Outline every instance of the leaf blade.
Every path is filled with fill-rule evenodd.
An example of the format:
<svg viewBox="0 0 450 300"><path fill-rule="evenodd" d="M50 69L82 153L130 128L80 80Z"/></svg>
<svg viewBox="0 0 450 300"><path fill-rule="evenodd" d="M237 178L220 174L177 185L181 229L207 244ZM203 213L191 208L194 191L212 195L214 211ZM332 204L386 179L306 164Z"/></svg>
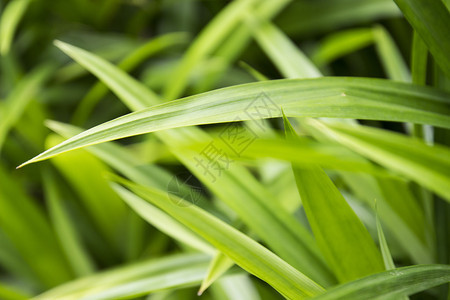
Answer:
<svg viewBox="0 0 450 300"><path fill-rule="evenodd" d="M450 42L448 38L450 35L450 29L448 25L450 22L450 13L449 11L442 1L434 1L428 2L412 0L394 0L397 5L401 10L408 21L421 37L427 46L431 53L447 76L450 76L450 58L448 54L450 51Z"/></svg>
<svg viewBox="0 0 450 300"><path fill-rule="evenodd" d="M298 190L309 222L320 249L340 281L345 282L383 270L382 258L370 235L362 223L328 176L320 167L314 165L306 168L293 167ZM286 136L291 139L297 135L286 117L284 117Z"/></svg>
<svg viewBox="0 0 450 300"><path fill-rule="evenodd" d="M0 54L5 55L9 52L15 31L20 20L24 14L31 0L14 0L9 3L6 7L1 17L0 26Z"/></svg>
<svg viewBox="0 0 450 300"><path fill-rule="evenodd" d="M274 105L263 117L280 117L281 113L275 108L282 106L288 117L322 117L372 119L423 123L450 128L450 119L447 115L450 111L448 102L450 98L447 94L430 88L377 79L349 78L318 78L308 79L278 80L240 85L189 97L132 113L94 127L77 136L72 138L24 163L20 167L33 162L39 161L70 150L120 138L172 128L204 124L228 122L239 120L251 120L254 116L242 113L263 91Z"/></svg>
<svg viewBox="0 0 450 300"><path fill-rule="evenodd" d="M147 201L151 202L165 211L187 226L201 235L207 240L232 259L244 269L272 285L276 289L286 297L290 299L296 299L307 296L311 296L321 291L323 289L307 277L292 267L268 250L238 231L202 210L194 206L184 205L181 207L172 203L166 194L128 182L115 176L114 180L119 182L129 188ZM124 189L115 183L113 185L114 189ZM185 201L180 198L180 202Z"/></svg>
<svg viewBox="0 0 450 300"><path fill-rule="evenodd" d="M320 130L327 133L328 136L358 153L377 162L382 165L395 171L402 175L419 183L441 195L448 201L450 201L450 191L448 187L450 183L450 150L443 146L436 145L430 146L421 141L384 130L366 127L367 126L346 126L342 124L331 124L325 125L323 122L320 126ZM319 122L310 120L310 122Z"/></svg>
<svg viewBox="0 0 450 300"><path fill-rule="evenodd" d="M404 267L372 275L331 289L322 295L312 298L316 300L353 299L357 300L370 299L384 299L388 296L407 296L444 283L450 281L450 266L446 265L415 265L417 266Z"/></svg>

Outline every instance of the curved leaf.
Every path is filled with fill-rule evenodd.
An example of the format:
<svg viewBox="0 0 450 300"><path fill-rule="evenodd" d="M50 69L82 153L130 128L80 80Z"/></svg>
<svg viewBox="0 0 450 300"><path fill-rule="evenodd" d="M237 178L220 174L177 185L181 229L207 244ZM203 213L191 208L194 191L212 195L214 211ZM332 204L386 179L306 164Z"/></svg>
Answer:
<svg viewBox="0 0 450 300"><path fill-rule="evenodd" d="M157 190L140 186L115 176L114 180L119 182L146 200L157 206L203 237L234 261L245 270L267 282L276 289L288 299L300 299L320 293L324 289L306 276L295 269L270 251L242 233L203 210L195 206L191 205L183 199L179 199L177 206L168 195ZM114 189L119 190L124 188L113 182Z"/></svg>
<svg viewBox="0 0 450 300"><path fill-rule="evenodd" d="M14 33L20 20L22 17L31 1L32 0L13 0L7 5L1 17L0 26L0 54L4 55L8 53L13 39Z"/></svg>
<svg viewBox="0 0 450 300"><path fill-rule="evenodd" d="M383 263L381 255L366 228L328 176L318 165L312 165L305 168L292 167L300 196L309 222L320 249L340 282L344 282L356 279L366 275L372 274L383 270ZM291 139L297 135L287 118L283 117L287 139Z"/></svg>
<svg viewBox="0 0 450 300"><path fill-rule="evenodd" d="M450 266L446 265L418 265L394 269L376 274L344 284L328 290L323 294L314 298L316 300L335 300L342 299L363 300L370 299L377 300L386 299L389 297L398 297L410 295L450 281Z"/></svg>
<svg viewBox="0 0 450 300"><path fill-rule="evenodd" d="M342 124L331 124L319 123L319 121L309 120L308 123L314 123L315 127L332 139L346 146L352 150L375 161L384 167L392 169L400 174L421 184L442 196L448 201L450 201L450 156L450 149L439 145L430 146L419 140L403 136L397 133L390 132L365 126L350 126Z"/></svg>
<svg viewBox="0 0 450 300"><path fill-rule="evenodd" d="M21 166L34 162L44 160L61 153L75 149L112 140L145 133L186 126L276 117L282 116L279 107L282 106L287 117L321 117L369 119L412 122L450 128L450 115L449 95L431 88L379 79L323 77L325 78L305 79L277 80L239 85L189 97L145 109L121 117L94 127L44 152L21 165Z"/></svg>
<svg viewBox="0 0 450 300"><path fill-rule="evenodd" d="M232 260L221 252L217 252L214 257L210 264L206 277L204 278L198 293L199 296L203 294L204 291L234 265L234 261Z"/></svg>
<svg viewBox="0 0 450 300"><path fill-rule="evenodd" d="M45 82L48 78L53 68L48 65L44 65L39 67L38 67L21 80L9 94L5 102L0 102L2 105L0 108L0 151L11 127L18 121L30 102L42 88Z"/></svg>
<svg viewBox="0 0 450 300"><path fill-rule="evenodd" d="M394 0L403 13L406 18L411 25L419 34L429 49L436 61L445 73L450 77L450 56L448 55L450 52L450 42L449 38L450 34L450 26L447 25L450 23L450 13L449 11L442 1L430 1L408 0Z"/></svg>
<svg viewBox="0 0 450 300"><path fill-rule="evenodd" d="M156 132L157 137L166 144L181 163L185 166L222 201L235 211L247 226L263 240L280 256L294 266L315 280L325 285L330 285L336 281L327 268L319 252L309 231L277 202L273 201L267 189L255 179L253 175L245 168L236 163L225 172L220 172L220 175L206 172L199 165L197 153L180 149L179 145L184 143L188 140L203 140L208 139L208 134L198 128L192 127ZM157 103L162 101L156 95L130 76L110 63L84 50L59 42L58 46L65 52L97 76L132 110L142 109L148 102ZM277 7L286 0L280 2L267 2L265 9L269 10L269 4ZM253 218L254 214L258 214L259 218Z"/></svg>
<svg viewBox="0 0 450 300"><path fill-rule="evenodd" d="M62 299L66 300L109 299L119 299L134 297L169 288L174 288L193 285L199 283L206 272L209 257L203 254L182 254L144 261L123 267L105 271L86 277L71 281L56 287L41 294L32 299Z"/></svg>

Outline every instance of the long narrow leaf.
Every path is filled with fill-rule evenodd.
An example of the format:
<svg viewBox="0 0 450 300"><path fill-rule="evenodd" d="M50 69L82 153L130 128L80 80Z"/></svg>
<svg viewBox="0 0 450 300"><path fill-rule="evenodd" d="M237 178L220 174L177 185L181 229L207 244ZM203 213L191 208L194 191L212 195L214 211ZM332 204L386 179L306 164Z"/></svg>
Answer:
<svg viewBox="0 0 450 300"><path fill-rule="evenodd" d="M387 132L383 130L361 126L347 126L340 124L327 125L322 124L318 127L331 138L359 153L375 161L380 164L397 172L410 179L414 180L439 194L450 201L450 191L448 188L450 184L450 150L443 146L436 145L430 146L418 140L406 137L396 133Z"/></svg>
<svg viewBox="0 0 450 300"><path fill-rule="evenodd" d="M221 44L220 43L235 27L243 17L245 12L252 8L256 3L262 1L254 0L244 0L230 3L225 9L221 11L212 22L210 22L186 53L181 63L174 74L169 80L166 86L165 94L165 98L170 100L179 97L182 93L186 85L188 76L192 68L204 58L204 56L208 54Z"/></svg>
<svg viewBox="0 0 450 300"><path fill-rule="evenodd" d="M119 178L116 178L120 183L125 185L140 196L162 209L199 234L236 262L236 263L247 271L267 282L289 299L301 299L321 292L322 288L274 254L248 237L204 211L194 206L184 205L181 207L173 203L167 194L131 183ZM114 183L114 188L119 191L122 187ZM181 203L185 200L179 199Z"/></svg>
<svg viewBox="0 0 450 300"><path fill-rule="evenodd" d="M11 242L14 246L19 256L25 263L33 277L44 287L51 287L61 283L72 278L73 275L61 249L56 237L45 217L44 213L28 195L24 193L23 189L12 176L7 173L1 165L0 167L0 226ZM48 272L51 267L52 272Z"/></svg>
<svg viewBox="0 0 450 300"><path fill-rule="evenodd" d="M240 300L261 300L262 292L260 296L258 291L251 276L247 274L232 274L224 277L219 280L216 285L212 286L212 290L213 294L217 299ZM220 293L219 296L216 294ZM221 296L224 295L224 297Z"/></svg>
<svg viewBox="0 0 450 300"><path fill-rule="evenodd" d="M372 299L377 300L386 299L392 297L398 297L410 295L450 281L450 266L446 265L419 265L415 266L405 267L387 271L350 282L331 289L322 295L312 298L316 300L327 300L350 299L359 300Z"/></svg>
<svg viewBox="0 0 450 300"><path fill-rule="evenodd" d="M199 283L206 272L208 257L202 254L182 254L142 262L99 273L73 281L66 283L37 296L32 299L59 299L63 300L112 299L116 299L131 298L166 289L189 286Z"/></svg>
<svg viewBox="0 0 450 300"><path fill-rule="evenodd" d="M449 96L445 93L429 88L377 79L347 78L317 78L305 80L280 80L235 86L186 98L135 112L97 126L82 133L27 161L23 165L42 160L67 151L103 142L135 135L178 127L214 123L277 117L282 116L278 107L282 106L288 117L326 117L372 119L413 122L450 128L450 107L448 103ZM264 110L251 111L254 105L263 105L254 102L263 100Z"/></svg>
<svg viewBox="0 0 450 300"><path fill-rule="evenodd" d="M187 36L183 33L169 33L171 34L162 35L147 42L133 51L118 64L118 67L126 71L130 71L141 63L146 59L151 56L169 48L175 45L185 43ZM74 124L82 124L98 102L109 90L105 84L99 82L95 84L81 101L73 115L72 119Z"/></svg>
<svg viewBox="0 0 450 300"><path fill-rule="evenodd" d="M1 17L0 26L0 54L4 55L8 53L17 27L20 20L24 14L31 0L13 0L7 5Z"/></svg>
<svg viewBox="0 0 450 300"><path fill-rule="evenodd" d="M169 216L161 213L158 208L143 200L134 194L125 189L116 189L116 191L129 206L145 220L160 230L173 238L182 242L187 245L206 253L213 254L214 252L214 248L190 230Z"/></svg>
<svg viewBox="0 0 450 300"><path fill-rule="evenodd" d="M39 67L20 80L16 86L5 101L0 108L0 150L8 133L11 128L19 119L28 105L41 89L44 83L48 78L52 69L48 65Z"/></svg>
<svg viewBox="0 0 450 300"><path fill-rule="evenodd" d="M52 162L75 190L83 202L83 206L87 212L93 219L95 223L95 227L106 239L111 249L110 253L120 254L123 250L123 246L122 235L128 220L128 210L126 206L123 202L109 186L102 174L108 171L107 167L92 155L84 151L73 152L66 156L55 157ZM47 144L52 145L63 139L55 135L50 135L47 139Z"/></svg>
<svg viewBox="0 0 450 300"><path fill-rule="evenodd" d="M229 258L221 252L217 252L209 266L207 275L204 279L198 292L198 295L202 295L204 291L222 275L234 265L234 261Z"/></svg>
<svg viewBox="0 0 450 300"><path fill-rule="evenodd" d="M46 193L46 197L53 225L64 250L67 258L76 274L79 276L87 275L94 272L95 268L93 261L82 244L79 237L72 224L65 207L64 208L62 197L58 190L57 183L55 176L48 168L44 174L44 184Z"/></svg>
<svg viewBox="0 0 450 300"><path fill-rule="evenodd" d="M313 165L306 168L293 168L294 174L305 211L317 242L322 252L340 281L345 282L384 270L382 258L369 233L328 176L320 167ZM288 138L296 137L296 133L286 117L284 117L285 130Z"/></svg>
<svg viewBox="0 0 450 300"><path fill-rule="evenodd" d="M450 53L450 41L448 38L450 35L450 28L448 25L450 22L450 13L449 11L442 1L428 1L406 0L394 0L401 10L411 25L418 33L425 43L438 64L447 75L450 76L450 56L447 54Z"/></svg>
<svg viewBox="0 0 450 300"><path fill-rule="evenodd" d="M30 295L14 288L12 288L0 282L0 298L4 299L13 300L25 300L30 298Z"/></svg>
<svg viewBox="0 0 450 300"><path fill-rule="evenodd" d="M319 165L324 168L362 172L366 172L382 176L393 176L383 170L378 168L354 153L342 147L332 144L311 142L311 140L298 138L292 140L288 140L280 138L259 138L252 142L243 152L238 154L227 147L221 138L216 138L211 141L223 150L230 158L238 160L268 158L272 158L289 161L295 165L299 166L312 165ZM196 143L193 141L189 141L190 143L180 147L193 150L200 152L208 144L202 143Z"/></svg>
<svg viewBox="0 0 450 300"><path fill-rule="evenodd" d="M208 173L199 167L196 157L199 153L182 149L179 144L185 144L189 140L206 140L210 137L203 131L197 128L179 128L181 129L155 132L158 138L167 145L175 156L221 200L234 210L247 226L269 245L276 253L293 265L324 285L331 285L335 280L325 265L313 240L310 233L289 213L277 201L272 201L272 197L263 185L258 182L250 172L239 164L235 164L225 172L221 172L216 181L212 181ZM161 101L155 94L121 70L109 63L88 52L66 44L60 44L62 49L101 79L132 110L143 109L148 101L153 103ZM279 2L268 2L267 9L271 6L279 7ZM253 218L254 214L258 214L259 218ZM134 92L133 88L139 92Z"/></svg>
<svg viewBox="0 0 450 300"><path fill-rule="evenodd" d="M330 34L323 39L318 49L313 53L312 59L317 66L324 66L345 55L361 49L373 43L373 30L369 28L358 28L354 29L349 29Z"/></svg>
<svg viewBox="0 0 450 300"><path fill-rule="evenodd" d="M384 27L378 25L373 28L373 34L378 54L388 77L393 80L407 82L411 82L411 76L407 66L401 54L392 38Z"/></svg>
<svg viewBox="0 0 450 300"><path fill-rule="evenodd" d="M248 19L249 26L252 28L256 38L261 47L272 56L274 61L285 76L287 78L311 78L320 77L321 75L320 71L315 67L303 53L299 51L295 45L275 26L268 22L263 22L254 17L249 16Z"/></svg>
<svg viewBox="0 0 450 300"><path fill-rule="evenodd" d="M395 265L389 249L387 243L381 224L377 214L376 219L377 231L378 235L379 243L384 263L386 270L388 270L395 269Z"/></svg>

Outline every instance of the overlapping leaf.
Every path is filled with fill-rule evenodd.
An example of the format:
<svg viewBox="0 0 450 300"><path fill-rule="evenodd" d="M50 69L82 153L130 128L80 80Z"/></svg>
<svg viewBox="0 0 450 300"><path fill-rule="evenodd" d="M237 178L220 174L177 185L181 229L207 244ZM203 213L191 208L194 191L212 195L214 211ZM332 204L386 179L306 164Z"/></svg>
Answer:
<svg viewBox="0 0 450 300"><path fill-rule="evenodd" d="M145 133L187 126L274 117L281 117L281 112L279 107L283 107L287 117L325 117L371 119L412 122L450 128L450 114L449 96L445 93L429 88L377 79L349 78L318 78L303 80L278 80L240 85L198 95L141 110L94 127L52 148L28 161L24 165L49 158L58 154L75 149L103 142ZM263 102L258 104L264 94ZM259 106L263 108L255 111Z"/></svg>
<svg viewBox="0 0 450 300"><path fill-rule="evenodd" d="M351 126L339 124L319 125L318 121L310 120L310 122L314 122L320 130L336 141L388 168L390 168L410 179L417 181L450 201L450 191L448 187L450 184L450 150L443 146L436 145L430 146L421 141L403 136L399 134L388 132L378 129L361 126Z"/></svg>
<svg viewBox="0 0 450 300"><path fill-rule="evenodd" d="M353 299L357 300L372 299L386 299L392 297L398 297L410 295L424 290L450 281L450 266L446 265L419 265L415 266L405 267L387 271L362 278L330 289L325 293L312 299L323 300Z"/></svg>
<svg viewBox="0 0 450 300"><path fill-rule="evenodd" d="M307 216L315 237L322 252L338 278L342 283L384 270L382 258L369 233L357 216L328 176L318 165L312 165L305 168L294 167L293 169L300 196ZM297 135L286 117L284 119L287 139L293 139Z"/></svg>
<svg viewBox="0 0 450 300"><path fill-rule="evenodd" d="M289 299L300 299L320 293L323 289L309 278L295 269L270 251L230 226L195 206L190 205L180 198L178 203L184 203L181 206L174 203L167 194L156 190L140 186L116 177L115 179L146 200L159 207L185 225L202 236L221 251L235 261L239 266L270 284L282 294ZM124 188L119 185L115 184L114 187L117 191Z"/></svg>

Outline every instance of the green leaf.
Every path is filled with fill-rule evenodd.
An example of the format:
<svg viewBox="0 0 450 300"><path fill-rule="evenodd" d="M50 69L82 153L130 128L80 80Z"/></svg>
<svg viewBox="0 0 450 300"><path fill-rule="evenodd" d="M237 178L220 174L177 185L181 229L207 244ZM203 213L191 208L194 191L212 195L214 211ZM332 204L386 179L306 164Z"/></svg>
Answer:
<svg viewBox="0 0 450 300"><path fill-rule="evenodd" d="M369 28L356 28L354 29L349 29L333 33L325 37L320 43L318 48L311 57L312 61L317 65L321 67L327 65L340 57L341 57L361 49L373 43L373 30Z"/></svg>
<svg viewBox="0 0 450 300"><path fill-rule="evenodd" d="M95 155L109 165L135 182L147 186L151 186L162 190L167 188L175 176L155 165L146 165L134 156L132 152L118 145L111 143L102 144L87 148L87 150ZM125 190L119 194L123 200L137 212L141 217L154 226L174 239L185 243L193 248L206 253L214 253L214 249L206 242L184 226L161 210L147 202L141 202L134 200L137 196ZM59 134L67 138L77 134L83 130L71 125L53 121L46 121L47 126ZM180 193L186 195L192 191L190 187L181 182L178 186ZM199 194L197 205L204 204L205 201ZM145 209L140 209L141 204L145 204ZM207 208L211 208L206 205Z"/></svg>
<svg viewBox="0 0 450 300"><path fill-rule="evenodd" d="M203 294L206 289L219 278L234 265L234 261L229 258L221 252L217 252L210 264L206 277L203 280L200 288L198 292L199 296Z"/></svg>
<svg viewBox="0 0 450 300"><path fill-rule="evenodd" d="M285 78L313 78L322 76L320 72L296 46L293 42L288 39L280 30L269 22L264 22L252 16L247 17L247 22L253 31L256 39L259 44L272 59Z"/></svg>
<svg viewBox="0 0 450 300"><path fill-rule="evenodd" d="M15 300L25 300L30 298L30 295L21 291L6 285L1 282L0 283L0 298L2 299Z"/></svg>
<svg viewBox="0 0 450 300"><path fill-rule="evenodd" d="M339 1L331 0L324 0L320 1L294 1L290 7L283 13L277 21L281 29L290 36L303 37L309 37L324 33L341 28L354 26L360 24L370 23L380 19L384 19L401 16L401 12L391 0L343 0Z"/></svg>
<svg viewBox="0 0 450 300"><path fill-rule="evenodd" d="M29 273L41 284L40 288L46 288L51 287L73 278L69 265L60 247L59 243L42 210L24 191L17 178L13 177L0 165L0 225L1 229L12 243L16 252L20 256L21 261L25 262ZM51 268L52 272L47 271Z"/></svg>
<svg viewBox="0 0 450 300"><path fill-rule="evenodd" d="M140 45L140 43L134 39L114 34L109 34L105 32L100 32L74 31L67 38L67 40L72 40L71 36L75 35L77 43L80 43L80 46L85 47L97 55L105 59L113 61L119 61L134 49ZM79 78L87 75L89 73L82 66L75 62L71 62L58 69L55 73L55 82L60 83L68 83ZM61 39L66 39L64 35Z"/></svg>
<svg viewBox="0 0 450 300"><path fill-rule="evenodd" d="M10 129L19 119L28 105L42 88L45 82L48 78L53 68L47 65L38 67L23 78L19 82L9 94L7 98L0 108L0 150Z"/></svg>
<svg viewBox="0 0 450 300"><path fill-rule="evenodd" d="M250 65L243 61L240 61L239 63L240 67L241 67L245 70L251 75L258 81L264 81L269 80L268 78L257 70L250 66Z"/></svg>
<svg viewBox="0 0 450 300"><path fill-rule="evenodd" d="M86 149L114 169L130 178L132 180L143 185L147 185L159 188L166 188L173 177L173 175L164 169L156 165L146 164L135 155L128 149L116 143L103 143ZM68 124L50 120L45 121L46 126L66 139L83 132L82 128Z"/></svg>
<svg viewBox="0 0 450 300"><path fill-rule="evenodd" d="M373 33L374 39L378 54L382 63L388 78L393 80L407 82L411 82L411 76L409 70L396 45L394 41L385 28L379 25L378 25L373 28Z"/></svg>
<svg viewBox="0 0 450 300"><path fill-rule="evenodd" d="M163 51L167 51L169 48L179 44L185 43L187 39L187 35L184 33L169 33L152 39L134 50L119 63L118 67L123 70L128 72L132 70L144 61L149 57ZM107 86L99 81L93 86L81 101L74 113L72 119L74 124L83 124L97 103L107 94L108 90Z"/></svg>
<svg viewBox="0 0 450 300"><path fill-rule="evenodd" d="M413 31L413 37L411 55L411 63L412 83L420 85L426 85L427 79L427 69L428 51L427 47L417 31ZM420 138L424 138L424 127L417 124L413 124L412 129L412 135Z"/></svg>
<svg viewBox="0 0 450 300"><path fill-rule="evenodd" d="M237 153L227 147L226 143L219 137L212 140L213 143L222 149L231 158L235 160L245 160L267 158L273 158L288 161L297 166L319 165L324 168L352 171L365 172L382 176L392 176L392 175L377 167L346 148L330 143L324 142L318 143L305 138L297 138L289 140L276 137L274 138L257 138L241 153ZM180 145L180 147L193 150L200 152L208 145L203 142L197 143L191 140L185 145Z"/></svg>
<svg viewBox="0 0 450 300"><path fill-rule="evenodd" d="M117 93L124 94L125 104L136 109L141 109L158 103L158 96L137 82L122 70L106 62L94 55L86 51L59 41L55 41L54 44L69 55L79 57L78 63L102 79L103 83L109 86L113 85L118 81L122 83L120 85L116 85ZM99 74L108 74L109 76L102 78Z"/></svg>
<svg viewBox="0 0 450 300"><path fill-rule="evenodd" d="M388 270L395 269L395 265L393 260L388 246L385 237L381 224L377 213L376 218L376 223L379 242L380 247L383 258L385 269Z"/></svg>
<svg viewBox="0 0 450 300"><path fill-rule="evenodd" d="M214 299L227 300L260 300L262 299L256 287L252 278L249 274L232 274L222 277L218 280L216 284L211 287L212 295L214 295Z"/></svg>
<svg viewBox="0 0 450 300"><path fill-rule="evenodd" d="M206 133L197 128L181 128L176 130L160 131L155 134L167 145L180 162L184 164L191 172L221 200L225 202L243 221L254 232L262 239L279 255L293 265L321 283L329 285L335 280L325 265L309 232L289 213L276 201L272 201L272 197L262 184L258 182L248 170L236 163L228 170L222 172L212 180L210 174L199 166L198 157L199 153L180 149L179 144L185 144L187 140L196 140L205 141L210 138ZM154 93L119 69L111 64L88 52L63 43L63 49L70 55L99 77L130 109L135 110L146 106L146 101L156 102L160 101ZM266 9L271 5L278 7L280 2L268 2ZM132 89L138 90L138 93L128 91ZM259 218L253 218L254 214L258 214Z"/></svg>
<svg viewBox="0 0 450 300"><path fill-rule="evenodd" d="M450 53L450 41L448 38L450 35L450 28L448 25L450 22L450 13L449 11L442 1L428 1L406 0L394 0L410 24L423 40L436 61L447 76L450 76L450 56L447 54Z"/></svg>
<svg viewBox="0 0 450 300"><path fill-rule="evenodd" d="M13 0L9 2L1 16L0 25L0 54L5 55L9 52L13 37L17 27L20 20L24 14L28 6L31 2L31 0Z"/></svg>
<svg viewBox="0 0 450 300"><path fill-rule="evenodd" d="M25 289L26 288L35 288L41 285L37 276L30 271L30 266L21 256L19 252L13 243L14 239L12 240L8 238L7 233L7 228L3 229L3 224L1 229L0 227L0 243L3 247L0 247L0 263L3 269L14 277L16 278L20 278Z"/></svg>
<svg viewBox="0 0 450 300"><path fill-rule="evenodd" d="M413 41L411 57L411 62L412 82L416 84L422 85L426 85L427 66L428 54L428 50L424 42L418 33L415 30L413 36Z"/></svg>
<svg viewBox="0 0 450 300"><path fill-rule="evenodd" d="M47 204L49 208L52 222L67 258L76 274L79 276L87 275L94 272L95 268L92 258L90 257L81 241L79 236L71 222L70 217L64 206L62 197L58 189L56 178L54 174L48 168L43 173Z"/></svg>
<svg viewBox="0 0 450 300"><path fill-rule="evenodd" d="M351 126L340 124L330 124L318 123L318 121L309 120L309 122L315 122L315 126L329 137L334 140L348 147L354 151L374 161L387 168L391 169L404 176L421 184L450 201L450 156L450 150L443 146L438 145L430 146L419 140L407 137L400 134L363 126Z"/></svg>
<svg viewBox="0 0 450 300"><path fill-rule="evenodd" d="M357 300L373 299L377 300L410 295L450 281L450 266L446 265L418 265L394 269L376 274L347 283L328 290L322 295L312 298L316 300L352 299Z"/></svg>
<svg viewBox="0 0 450 300"><path fill-rule="evenodd" d="M199 180L232 209L249 228L253 232L266 243L274 252L296 268L322 284L327 285L332 285L336 281L325 264L309 231L289 212L280 204L264 185L257 181L247 169L236 163L228 163L228 158L224 156L223 161L213 160L197 152L179 146L191 141L206 143L209 139L208 135L202 131L191 128L181 128L176 130L171 130L169 135L163 135L165 142L176 156ZM220 145L207 144L216 147ZM212 167L207 168L209 163ZM234 129L230 129L231 134Z"/></svg>
<svg viewBox="0 0 450 300"><path fill-rule="evenodd" d="M249 26L245 22L241 22L233 32L214 54L214 56L220 59L223 64L223 68L222 72L217 72L215 76L211 76L207 78L203 78L204 91L211 90L220 77L227 68L232 65L234 61L238 60L240 55L245 51L245 47L248 46L252 39L252 32ZM252 11L253 14L259 18L257 19L268 21L281 12L285 7L289 5L292 0L279 0L277 1L262 1L259 6L256 6Z"/></svg>
<svg viewBox="0 0 450 300"><path fill-rule="evenodd" d="M390 270L395 269L395 265L388 246L387 243L382 227L382 226L377 213L376 218L376 223L379 242L380 247L385 267L386 270ZM401 296L403 297L398 297L399 300L406 300L410 299L406 296Z"/></svg>
<svg viewBox="0 0 450 300"><path fill-rule="evenodd" d="M365 202L369 207L373 205L374 198L377 202L377 207L381 221L388 227L390 233L396 238L403 250L415 263L426 264L435 262L433 247L427 240L427 235L432 235L432 230L425 220L423 211L417 200L411 190L408 182L404 179L382 178L381 177L375 178L367 174L342 172L341 175L355 196Z"/></svg>
<svg viewBox="0 0 450 300"><path fill-rule="evenodd" d="M114 299L133 298L160 290L190 286L194 285L199 283L206 272L209 257L202 254L182 254L180 255L174 255L156 259L149 260L102 272L66 283L37 296L32 299L58 299L73 300Z"/></svg>
<svg viewBox="0 0 450 300"><path fill-rule="evenodd" d="M116 191L129 206L146 221L171 237L193 248L209 254L214 254L214 248L212 247L203 239L193 232L188 228L181 224L175 219L164 213L156 207L137 196L126 189L116 189Z"/></svg>
<svg viewBox="0 0 450 300"><path fill-rule="evenodd" d="M77 151L55 158L51 161L73 188L79 196L83 206L95 223L95 228L105 237L110 247L110 252L120 256L123 252L124 248L123 239L125 225L128 221L128 208L110 187L104 178L103 173L107 172L108 168L101 162L92 155L84 151ZM55 135L50 135L47 139L47 145L57 144L62 138ZM107 211L104 207L108 207Z"/></svg>
<svg viewBox="0 0 450 300"><path fill-rule="evenodd" d="M294 174L299 192L308 220L320 249L340 282L347 282L383 270L383 263L381 255L367 230L326 173L319 167L313 165L305 168L299 168L293 167ZM285 116L284 122L287 138L295 137L296 133Z"/></svg>
<svg viewBox="0 0 450 300"><path fill-rule="evenodd" d="M240 85L201 94L145 109L121 117L90 129L31 159L20 166L48 158L67 151L120 138L173 128L195 125L275 117L280 117L282 112L276 107L282 107L288 117L322 117L372 119L413 122L450 128L450 108L448 104L450 98L447 94L431 88L377 79L349 78L330 78L305 79L278 80ZM266 110L258 115L251 109L258 97L263 97L267 104Z"/></svg>
<svg viewBox="0 0 450 300"><path fill-rule="evenodd" d="M156 227L170 236L202 251L211 253L211 247L202 240L193 235L191 231L185 228L175 220L147 202L139 201L140 199L135 195L125 190L120 190L119 195L145 219ZM101 144L87 149L104 159L119 171L128 176L137 182L148 185L158 187L162 189L167 187L167 182L162 184L152 183L152 178L156 176L157 180L162 178L155 170L143 174L132 167L140 164L131 158L128 153L121 153L124 151L118 151L118 146L110 144ZM48 122L52 129L66 136L70 136L78 132L73 126L65 124L54 122ZM265 224L273 224L273 218L253 218L256 225ZM283 240L285 244L290 243L290 240L284 238L285 234L281 234L274 231L274 235L278 235L281 239L273 241L279 241ZM269 232L270 227L262 227L265 232ZM320 268L317 264L311 263L311 267ZM246 205L251 204L249 202L254 200L250 199L246 201ZM248 182L248 178L239 180L244 182ZM222 174L220 180L224 180L225 174ZM223 189L225 182L218 186L222 186L221 190L227 190ZM237 193L239 199L243 199L241 194ZM279 228L279 224L275 224L273 228ZM242 208L244 205L239 200L239 204ZM181 153L187 153L182 148ZM255 211L254 206L250 205L251 208ZM231 196L227 198L235 198L235 196ZM301 253L299 249L295 251ZM141 166L138 170L142 170Z"/></svg>
<svg viewBox="0 0 450 300"><path fill-rule="evenodd" d="M243 0L230 3L230 4L224 9L204 28L199 37L196 38L194 42L184 55L183 59L173 75L168 80L164 94L164 98L171 100L178 97L182 94L187 82L188 77L192 69L199 63L209 54L216 49L237 25L247 11L254 7L256 3L263 1L258 0Z"/></svg>
<svg viewBox="0 0 450 300"><path fill-rule="evenodd" d="M178 220L202 236L221 251L233 260L245 270L270 284L282 294L289 299L300 299L320 293L323 289L318 285L274 254L250 238L196 206L190 205L180 198L178 203L183 203L182 206L174 204L167 194L157 190L140 186L114 176L114 180L118 181L146 200L159 207ZM117 190L123 189L119 185L115 184L112 186Z"/></svg>

